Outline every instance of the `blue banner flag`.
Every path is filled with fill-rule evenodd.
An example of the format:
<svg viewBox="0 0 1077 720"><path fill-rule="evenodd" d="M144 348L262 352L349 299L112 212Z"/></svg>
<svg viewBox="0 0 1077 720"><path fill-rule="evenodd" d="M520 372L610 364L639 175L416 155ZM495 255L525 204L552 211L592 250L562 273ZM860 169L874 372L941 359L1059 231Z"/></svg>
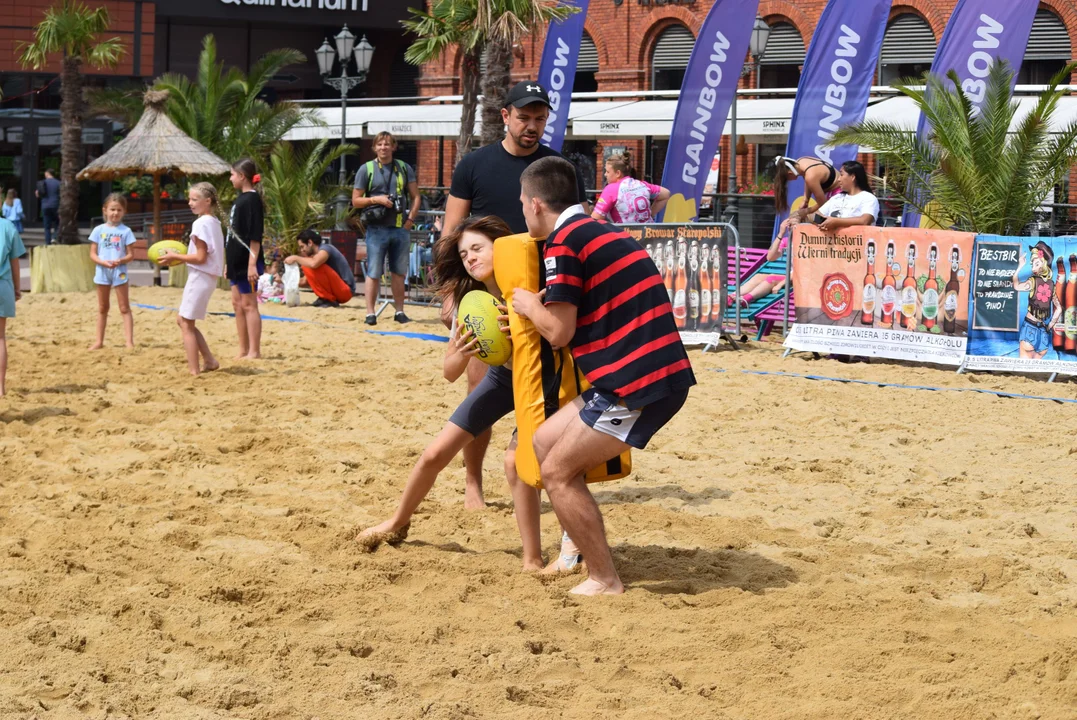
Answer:
<svg viewBox="0 0 1077 720"><path fill-rule="evenodd" d="M537 80L549 93L551 109L541 143L559 152L562 148L567 125L578 58L589 0L565 0L564 4L577 6L580 10L561 21L551 22L547 31Z"/></svg>
<svg viewBox="0 0 1077 720"><path fill-rule="evenodd" d="M943 77L951 70L956 71L962 88L972 103L974 112L978 112L986 97L986 79L993 63L1000 59L1007 61L1014 74L1011 89L1022 63L1039 0L1010 0L1006 2L985 2L981 0L959 0L944 31L931 67L931 74ZM906 206L902 224L906 227L921 227L928 221L912 208ZM926 122L921 114L916 136L922 139L927 131Z"/></svg>
<svg viewBox="0 0 1077 720"><path fill-rule="evenodd" d="M892 0L830 0L823 12L814 33L806 56L793 110L785 155L793 159L809 156L818 158L837 168L843 163L856 158L858 145L847 145L831 148L825 145L838 129L846 125L861 122L865 115ZM804 178L798 177L788 183L786 196L791 205L779 210L775 220L775 235L782 220L803 203Z"/></svg>
<svg viewBox="0 0 1077 720"><path fill-rule="evenodd" d="M704 21L688 63L682 83L664 166L662 184L671 191L671 196L661 219L666 222L689 222L698 218L698 209L711 163L717 149L744 64L754 21L758 8L758 0L716 0Z"/></svg>

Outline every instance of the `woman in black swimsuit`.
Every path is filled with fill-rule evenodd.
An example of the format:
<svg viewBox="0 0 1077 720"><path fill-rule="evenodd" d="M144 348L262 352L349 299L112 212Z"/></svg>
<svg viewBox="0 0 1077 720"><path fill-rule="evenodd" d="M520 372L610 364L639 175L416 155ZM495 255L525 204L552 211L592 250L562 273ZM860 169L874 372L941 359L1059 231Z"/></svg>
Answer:
<svg viewBox="0 0 1077 720"><path fill-rule="evenodd" d="M804 178L805 188L804 200L801 206L791 213L801 221L826 202L828 192L836 186L837 173L832 165L815 157L807 156L795 159L778 155L775 159L775 205L779 214L784 213L791 206L787 194L787 184L798 177Z"/></svg>

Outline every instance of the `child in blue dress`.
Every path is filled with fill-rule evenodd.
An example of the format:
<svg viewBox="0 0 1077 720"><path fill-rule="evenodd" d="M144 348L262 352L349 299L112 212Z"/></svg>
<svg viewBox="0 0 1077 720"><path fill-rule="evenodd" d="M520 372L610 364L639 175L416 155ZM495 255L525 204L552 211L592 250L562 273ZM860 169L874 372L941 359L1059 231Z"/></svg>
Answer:
<svg viewBox="0 0 1077 720"><path fill-rule="evenodd" d="M6 389L7 352L6 339L6 319L15 317L16 301L21 298L19 258L26 254L21 238L13 223L5 219L0 219L0 396L4 396Z"/></svg>
<svg viewBox="0 0 1077 720"><path fill-rule="evenodd" d="M96 265L94 279L97 289L99 312L96 331L96 340L89 350L96 350L103 347L107 318L110 307L110 291L115 290L123 322L125 341L128 348L134 348L133 331L133 320L129 300L127 263L133 260L132 246L136 241L134 234L122 221L126 210L126 198L118 193L112 193L107 197L102 210L107 223L95 227L90 236L91 248L91 258Z"/></svg>

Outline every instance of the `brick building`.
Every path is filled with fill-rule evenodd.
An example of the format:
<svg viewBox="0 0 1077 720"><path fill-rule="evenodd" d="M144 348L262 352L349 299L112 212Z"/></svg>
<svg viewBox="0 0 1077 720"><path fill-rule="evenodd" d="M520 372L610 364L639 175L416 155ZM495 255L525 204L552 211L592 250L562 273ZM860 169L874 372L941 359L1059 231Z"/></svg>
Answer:
<svg viewBox="0 0 1077 720"><path fill-rule="evenodd" d="M692 45L713 0L591 0L575 85L577 91L629 91L678 89ZM881 54L876 84L883 84L928 70L939 39L956 3L952 0L894 0ZM759 13L772 29L759 70L742 80L741 88L791 88L797 85L806 48L826 2L822 0L760 0ZM1044 83L1071 58L1077 34L1077 3L1073 0L1041 2L1018 83ZM609 148L627 148L635 155L639 169L657 181L664 161L665 138L617 138L573 139L570 132L564 149L577 161L590 157L595 168ZM425 65L419 83L420 93L429 96L459 94L458 58L450 53L442 62ZM738 143L738 178L750 181L764 163L784 148L784 140L776 137L769 142ZM435 163L422 162L420 184L431 185L450 176L455 149L455 138L445 138L439 154L437 140L420 141L420 158L443 157L444 166L439 173ZM544 38L538 33L524 42L522 60L518 60L512 76L523 80L537 72ZM728 171L723 160L718 191L726 191ZM729 136L721 141L721 157L729 157Z"/></svg>

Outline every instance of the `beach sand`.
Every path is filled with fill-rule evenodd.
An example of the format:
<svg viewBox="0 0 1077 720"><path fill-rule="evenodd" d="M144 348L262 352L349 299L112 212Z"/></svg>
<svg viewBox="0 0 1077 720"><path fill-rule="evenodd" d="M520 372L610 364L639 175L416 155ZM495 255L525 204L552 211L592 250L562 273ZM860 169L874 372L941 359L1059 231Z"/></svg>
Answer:
<svg viewBox="0 0 1077 720"><path fill-rule="evenodd" d="M547 581L520 572L519 542L501 467L512 421L499 423L486 462L486 511L464 511L461 461L444 472L401 545L361 555L349 540L356 529L389 516L410 467L465 393L441 378L442 343L367 333L357 301L342 310L270 306L263 312L315 322L265 322L263 361L236 363L234 320L217 315L200 324L223 369L193 380L187 375L174 310L135 309L136 350L125 351L115 308L103 352L89 353L95 307L91 295L25 296L9 329L9 396L0 400L0 718L339 718L460 720L474 718L1073 718L1077 713L1077 443L1074 404L846 384L741 372L760 370L1077 398L1077 384L880 362L850 365L799 355L783 359L776 343L752 343L740 352L690 353L699 382L681 413L635 460L629 479L593 486L627 594L586 600L566 594L580 575ZM386 312L376 330L445 333L431 309L408 308L417 322L400 329ZM175 308L181 291L134 287L132 301ZM543 545L552 552L560 534L548 504L543 507ZM210 310L230 310L228 295L218 291Z"/></svg>

